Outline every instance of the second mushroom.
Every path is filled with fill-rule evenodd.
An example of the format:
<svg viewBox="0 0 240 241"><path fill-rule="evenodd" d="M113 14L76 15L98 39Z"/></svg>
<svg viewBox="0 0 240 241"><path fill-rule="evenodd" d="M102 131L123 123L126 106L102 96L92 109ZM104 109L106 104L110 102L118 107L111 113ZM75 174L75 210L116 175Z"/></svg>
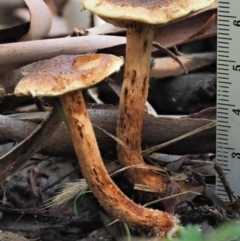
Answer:
<svg viewBox="0 0 240 241"><path fill-rule="evenodd" d="M141 137L144 109L148 94L150 65L150 57L152 49L152 43L156 27L161 26L167 23L181 18L208 6L215 1L213 0L158 0L160 1L152 0L147 1L135 0L82 0L83 7L91 11L104 20L118 27L126 28L127 39L125 61L124 78L121 92L118 123L117 130L117 137L130 148L126 149L123 145L118 145L119 156L119 160L123 166L128 166L144 164L141 152ZM127 178L134 184L140 184L148 186L154 189L162 195L166 192L167 182L166 178L155 173L151 170L147 169L133 168L126 169Z"/></svg>

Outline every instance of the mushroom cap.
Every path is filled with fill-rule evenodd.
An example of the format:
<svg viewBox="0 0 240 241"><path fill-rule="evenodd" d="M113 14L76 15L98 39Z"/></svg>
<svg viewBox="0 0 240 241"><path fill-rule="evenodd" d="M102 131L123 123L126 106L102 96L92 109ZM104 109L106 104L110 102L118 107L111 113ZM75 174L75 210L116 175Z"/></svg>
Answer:
<svg viewBox="0 0 240 241"><path fill-rule="evenodd" d="M59 96L71 91L87 88L92 86L98 83L111 74L119 70L123 64L123 60L121 57L117 57L113 55L101 54L89 54L87 55L64 55L60 56L47 60L42 61L39 67L35 69L23 78L20 81L16 87L14 93L18 96L26 95L37 96Z"/></svg>
<svg viewBox="0 0 240 241"><path fill-rule="evenodd" d="M160 25L165 24L176 19L181 18L190 14L190 13L198 11L208 6L214 2L214 0L82 0L83 7L93 12L98 15L105 20L115 25L124 27L124 25L128 26L128 21L135 21L155 25Z"/></svg>

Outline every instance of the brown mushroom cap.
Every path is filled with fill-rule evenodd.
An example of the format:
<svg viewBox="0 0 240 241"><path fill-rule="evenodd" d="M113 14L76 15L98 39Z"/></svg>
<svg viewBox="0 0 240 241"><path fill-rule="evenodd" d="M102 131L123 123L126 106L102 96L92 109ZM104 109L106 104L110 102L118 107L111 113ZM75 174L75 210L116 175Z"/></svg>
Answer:
<svg viewBox="0 0 240 241"><path fill-rule="evenodd" d="M49 60L41 61L43 62L40 67L34 70L24 77L18 84L15 89L15 95L22 96L20 95L43 96L59 96L71 91L87 88L98 83L111 74L119 70L123 63L123 59L119 57L113 55L99 54L91 54L87 55L64 55L53 58Z"/></svg>
<svg viewBox="0 0 240 241"><path fill-rule="evenodd" d="M215 0L82 0L83 7L95 13L105 20L114 24L118 26L124 26L129 24L129 22L135 21L149 24L158 25L165 24L176 19L186 16L191 13L198 11L210 5Z"/></svg>

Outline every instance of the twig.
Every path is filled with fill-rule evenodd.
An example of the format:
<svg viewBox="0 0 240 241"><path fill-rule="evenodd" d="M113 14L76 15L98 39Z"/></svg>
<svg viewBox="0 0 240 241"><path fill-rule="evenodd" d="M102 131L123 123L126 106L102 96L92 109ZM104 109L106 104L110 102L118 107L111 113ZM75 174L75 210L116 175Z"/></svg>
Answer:
<svg viewBox="0 0 240 241"><path fill-rule="evenodd" d="M188 71L179 58L169 50L166 48L162 46L158 43L157 42L153 42L152 45L163 52L170 56L172 58L182 67L186 74L188 73Z"/></svg>
<svg viewBox="0 0 240 241"><path fill-rule="evenodd" d="M160 202L161 202L165 200L166 200L180 196L187 194L191 193L189 194L201 195L201 193L191 191L187 191L185 192L184 192L173 195L159 199L155 200L151 202L149 202L142 206L146 207Z"/></svg>
<svg viewBox="0 0 240 241"><path fill-rule="evenodd" d="M57 126L61 123L61 118L58 112L57 104L55 105L49 115L29 136L18 145L9 152L0 158L0 181L4 180L13 173L21 167L29 159L37 152L39 151L44 143L51 135L55 130Z"/></svg>
<svg viewBox="0 0 240 241"><path fill-rule="evenodd" d="M231 203L235 202L234 201L233 193L231 189L228 181L224 172L223 171L221 166L217 163L214 164L214 169L215 169L219 177L226 192L228 196Z"/></svg>
<svg viewBox="0 0 240 241"><path fill-rule="evenodd" d="M151 153L155 151L163 148L180 140L184 139L188 137L196 134L205 130L212 128L216 126L216 122L214 121L213 121L208 124L194 130L178 137L173 139L169 141L153 147L147 149L143 151L142 152L143 155L146 155Z"/></svg>

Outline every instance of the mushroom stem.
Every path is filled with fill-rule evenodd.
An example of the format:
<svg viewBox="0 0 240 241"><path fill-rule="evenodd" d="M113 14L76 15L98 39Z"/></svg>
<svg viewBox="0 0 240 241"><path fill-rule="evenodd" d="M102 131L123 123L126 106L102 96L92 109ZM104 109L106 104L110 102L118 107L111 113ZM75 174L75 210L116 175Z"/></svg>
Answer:
<svg viewBox="0 0 240 241"><path fill-rule="evenodd" d="M120 103L120 111L117 128L117 137L126 144L131 151L127 150L124 146L118 144L119 160L122 165L125 166L135 165L144 163L141 153L141 136L143 120L144 109L148 94L150 66L150 59L152 47L152 43L154 34L154 27L147 25L144 27L140 26L138 29L132 28L127 28L127 39L125 63L124 75L124 79L121 92ZM149 186L157 190L161 193L165 193L167 180L161 176L148 169L133 168L126 170L127 178L134 184L141 184Z"/></svg>
<svg viewBox="0 0 240 241"><path fill-rule="evenodd" d="M74 91L60 97L61 99L63 109L71 134L73 143L83 175L87 182L89 187L100 203L108 212L112 214L121 221L125 222L131 226L148 233L157 234L164 236L165 232L170 230L176 223L176 218L162 211L148 209L136 204L123 194L111 179L106 170L100 154L93 129L84 101L81 91Z"/></svg>

